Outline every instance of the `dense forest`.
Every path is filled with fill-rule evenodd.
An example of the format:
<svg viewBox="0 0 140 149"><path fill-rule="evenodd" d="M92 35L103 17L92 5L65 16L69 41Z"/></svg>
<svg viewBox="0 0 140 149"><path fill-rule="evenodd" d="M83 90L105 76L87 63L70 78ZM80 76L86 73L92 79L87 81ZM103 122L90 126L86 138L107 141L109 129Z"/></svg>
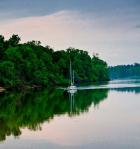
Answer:
<svg viewBox="0 0 140 149"><path fill-rule="evenodd" d="M109 67L109 72L111 80L112 79L118 79L133 78L140 78L140 64L136 63L135 64L129 65L120 65L112 67Z"/></svg>
<svg viewBox="0 0 140 149"><path fill-rule="evenodd" d="M21 88L27 86L50 86L51 84L55 85L62 84L69 84L69 65L71 59L72 65L73 70L74 68L75 74L75 82L86 81L102 81L109 80L109 75L107 63L100 59L96 56L90 57L87 51L79 50L80 49L69 48L65 50L55 51L48 46L42 46L40 41L31 41L24 43L20 44L20 37L17 35L12 35L11 39L5 40L4 36L0 35L0 86L7 88Z"/></svg>

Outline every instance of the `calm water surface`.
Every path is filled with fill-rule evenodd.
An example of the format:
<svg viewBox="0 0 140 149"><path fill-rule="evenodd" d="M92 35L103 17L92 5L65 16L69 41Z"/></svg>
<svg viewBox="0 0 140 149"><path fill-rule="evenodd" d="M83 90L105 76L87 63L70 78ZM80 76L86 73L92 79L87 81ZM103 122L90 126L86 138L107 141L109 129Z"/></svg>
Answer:
<svg viewBox="0 0 140 149"><path fill-rule="evenodd" d="M140 80L128 80L122 81L116 80L118 81L113 81L108 84L93 86L79 87L79 91L74 94L70 94L61 89L51 90L31 91L27 91L20 93L1 93L0 98L0 149L47 149L45 148L54 149L98 149L140 149Z"/></svg>

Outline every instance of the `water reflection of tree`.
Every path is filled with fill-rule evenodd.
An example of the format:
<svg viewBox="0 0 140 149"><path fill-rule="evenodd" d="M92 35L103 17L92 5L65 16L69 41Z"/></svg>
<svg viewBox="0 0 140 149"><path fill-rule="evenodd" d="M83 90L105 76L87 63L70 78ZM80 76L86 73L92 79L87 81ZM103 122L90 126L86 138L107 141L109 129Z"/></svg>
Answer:
<svg viewBox="0 0 140 149"><path fill-rule="evenodd" d="M15 135L13 136L18 137L21 133L20 129L26 127L32 130L37 130L41 129L41 125L44 121L48 121L48 122L56 115L68 114L69 116L73 116L78 115L83 112L86 112L92 104L97 105L104 99L107 97L107 90L82 91L80 91L75 94L73 111L70 111L70 107L69 96L67 92L63 92L62 90L45 90L41 91L28 91L20 93L15 92L13 93L6 93L2 95L1 94L0 101L0 138L1 141L6 139L6 136Z"/></svg>
<svg viewBox="0 0 140 149"><path fill-rule="evenodd" d="M78 115L83 112L88 112L90 106L93 104L95 107L99 105L99 103L107 97L108 90L104 89L105 90L101 89L103 90L86 90L78 91L74 96L73 107L73 111L68 111L69 114L75 116L73 115Z"/></svg>

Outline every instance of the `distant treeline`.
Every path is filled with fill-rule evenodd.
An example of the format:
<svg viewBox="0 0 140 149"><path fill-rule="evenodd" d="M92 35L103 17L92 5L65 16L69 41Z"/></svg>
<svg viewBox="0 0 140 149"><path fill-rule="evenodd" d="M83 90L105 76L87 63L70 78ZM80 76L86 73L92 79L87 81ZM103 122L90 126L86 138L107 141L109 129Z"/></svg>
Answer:
<svg viewBox="0 0 140 149"><path fill-rule="evenodd" d="M109 72L111 80L112 79L119 79L123 78L121 79L126 78L140 78L140 64L136 63L135 64L129 65L120 65L112 67L109 68Z"/></svg>
<svg viewBox="0 0 140 149"><path fill-rule="evenodd" d="M5 87L16 87L20 88L26 86L49 86L55 84L69 84L69 65L71 59L72 65L73 70L74 68L75 74L75 82L84 81L102 81L109 80L109 75L107 63L100 59L96 56L90 57L87 51L71 48L64 50L59 51L55 51L47 45L46 47L42 46L40 41L32 41L25 43L21 44L19 35L13 35L9 40L5 40L5 38L0 34L0 86Z"/></svg>

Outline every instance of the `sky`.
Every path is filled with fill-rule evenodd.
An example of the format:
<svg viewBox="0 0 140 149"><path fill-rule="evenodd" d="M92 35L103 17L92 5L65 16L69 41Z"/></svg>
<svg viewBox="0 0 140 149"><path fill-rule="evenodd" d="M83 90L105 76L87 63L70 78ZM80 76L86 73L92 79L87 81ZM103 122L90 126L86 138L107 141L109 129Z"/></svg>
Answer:
<svg viewBox="0 0 140 149"><path fill-rule="evenodd" d="M21 42L25 42L31 40L37 40L41 41L43 45L49 45L56 50L66 49L70 47L87 50L91 56L95 53L98 53L100 58L106 61L110 66L114 65L127 64L131 64L136 62L140 63L140 0L29 0L0 0L0 34L4 35L7 40L12 34L18 34L21 38Z"/></svg>

